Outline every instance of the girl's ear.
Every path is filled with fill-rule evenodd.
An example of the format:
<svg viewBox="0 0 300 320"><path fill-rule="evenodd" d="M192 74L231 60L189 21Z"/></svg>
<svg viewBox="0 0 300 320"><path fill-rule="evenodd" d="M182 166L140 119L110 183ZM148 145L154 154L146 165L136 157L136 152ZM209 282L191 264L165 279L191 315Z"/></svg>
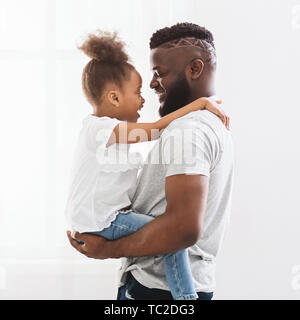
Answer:
<svg viewBox="0 0 300 320"><path fill-rule="evenodd" d="M107 97L109 101L113 106L118 107L120 106L119 97L119 92L115 90L112 90L107 93Z"/></svg>

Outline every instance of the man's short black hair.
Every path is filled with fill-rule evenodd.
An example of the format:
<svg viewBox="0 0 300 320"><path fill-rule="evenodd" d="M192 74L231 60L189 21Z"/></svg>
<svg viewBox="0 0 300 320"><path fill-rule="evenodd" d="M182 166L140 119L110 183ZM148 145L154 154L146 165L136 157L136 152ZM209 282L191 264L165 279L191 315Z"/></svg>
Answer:
<svg viewBox="0 0 300 320"><path fill-rule="evenodd" d="M213 36L211 32L205 28L195 24L186 22L184 23L178 23L170 27L166 27L155 32L152 36L150 40L150 49L154 49L165 43L175 40L185 38L194 38L208 42L213 48L215 48L214 44L214 40Z"/></svg>

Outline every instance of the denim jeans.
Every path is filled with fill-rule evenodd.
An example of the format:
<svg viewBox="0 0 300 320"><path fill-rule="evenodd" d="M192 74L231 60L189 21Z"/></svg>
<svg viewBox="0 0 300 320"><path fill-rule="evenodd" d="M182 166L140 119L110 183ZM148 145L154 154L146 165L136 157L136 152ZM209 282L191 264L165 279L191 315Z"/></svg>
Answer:
<svg viewBox="0 0 300 320"><path fill-rule="evenodd" d="M144 286L137 281L129 271L127 275L126 281L124 285L118 288L117 300L174 300L170 292L166 290L156 289L152 289ZM213 292L197 292L198 297L197 300L211 300L213 296Z"/></svg>
<svg viewBox="0 0 300 320"><path fill-rule="evenodd" d="M172 295L175 300L189 300L198 298L198 296L194 289L191 271L190 268L187 249L184 249L177 252L163 255L165 272L168 284ZM147 215L139 214L132 211L124 213L119 213L115 219L108 228L106 228L99 232L91 232L94 234L102 236L110 240L114 240L132 234L154 219L154 218Z"/></svg>

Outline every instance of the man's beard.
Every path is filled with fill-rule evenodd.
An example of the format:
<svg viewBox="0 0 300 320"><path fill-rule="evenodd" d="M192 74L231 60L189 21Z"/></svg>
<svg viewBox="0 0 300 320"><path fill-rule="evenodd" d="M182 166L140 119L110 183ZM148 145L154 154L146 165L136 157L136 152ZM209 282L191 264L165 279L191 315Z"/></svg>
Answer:
<svg viewBox="0 0 300 320"><path fill-rule="evenodd" d="M190 92L189 86L184 74L180 74L178 79L170 89L163 104L160 106L159 113L161 117L162 117L174 111L175 111L184 106L188 103Z"/></svg>

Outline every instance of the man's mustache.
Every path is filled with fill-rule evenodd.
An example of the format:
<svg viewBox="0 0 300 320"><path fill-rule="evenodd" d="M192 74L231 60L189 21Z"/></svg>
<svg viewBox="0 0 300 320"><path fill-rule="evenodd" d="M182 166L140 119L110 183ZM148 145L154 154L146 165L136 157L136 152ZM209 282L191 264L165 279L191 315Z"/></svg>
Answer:
<svg viewBox="0 0 300 320"><path fill-rule="evenodd" d="M160 94L165 92L163 89L159 90L155 89L155 93L159 95Z"/></svg>

